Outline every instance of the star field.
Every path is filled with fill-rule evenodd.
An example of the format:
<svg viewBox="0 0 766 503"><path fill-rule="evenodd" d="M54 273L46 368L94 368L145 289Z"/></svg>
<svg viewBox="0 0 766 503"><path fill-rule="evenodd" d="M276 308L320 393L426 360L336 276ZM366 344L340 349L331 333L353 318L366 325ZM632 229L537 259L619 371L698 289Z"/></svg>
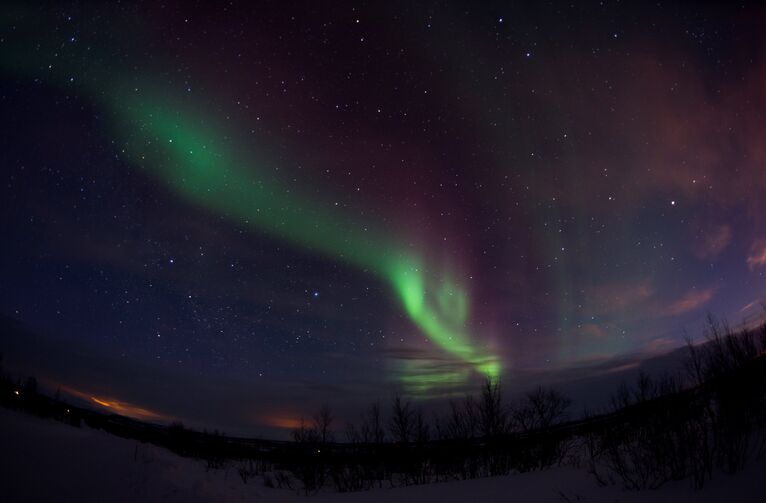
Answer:
<svg viewBox="0 0 766 503"><path fill-rule="evenodd" d="M133 2L101 6L66 3L54 5L11 4L0 19L1 187L0 312L38 334L40 342L5 344L10 364L15 354L50 384L88 390L99 386L112 396L204 423L259 424L263 413L241 405L244 395L270 409L297 413L309 402L354 403L398 389L425 398L463 391L485 377L500 377L518 387L536 384L528 372L563 372L628 357L649 358L683 345L684 331L698 333L707 312L743 324L760 317L766 286L766 151L762 145L765 114L763 11L757 4L565 2L513 5L504 2L238 3ZM222 403L220 416L206 415L187 403L194 395ZM144 373L145 382L124 377Z"/></svg>

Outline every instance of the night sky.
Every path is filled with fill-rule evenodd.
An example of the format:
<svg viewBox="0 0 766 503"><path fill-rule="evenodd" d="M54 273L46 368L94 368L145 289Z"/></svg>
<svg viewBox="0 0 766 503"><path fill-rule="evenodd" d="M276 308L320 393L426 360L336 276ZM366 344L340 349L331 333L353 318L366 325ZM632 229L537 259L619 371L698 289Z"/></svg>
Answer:
<svg viewBox="0 0 766 503"><path fill-rule="evenodd" d="M758 318L766 290L766 44L764 8L736 2L352 2L284 2L4 3L0 17L0 208L0 312L8 329L0 338L6 366L36 374L42 384L103 408L153 420L181 419L190 424L253 433L289 426L322 401L345 411L398 390L420 400L441 399L474 388L484 377L500 377L509 389L612 373L683 346L685 332L698 337L707 312L739 325Z"/></svg>

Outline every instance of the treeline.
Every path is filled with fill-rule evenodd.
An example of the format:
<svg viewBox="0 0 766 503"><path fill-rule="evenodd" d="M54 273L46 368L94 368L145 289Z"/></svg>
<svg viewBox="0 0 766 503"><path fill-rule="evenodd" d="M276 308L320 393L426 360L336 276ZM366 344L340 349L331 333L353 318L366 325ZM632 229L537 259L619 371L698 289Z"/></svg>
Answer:
<svg viewBox="0 0 766 503"><path fill-rule="evenodd" d="M300 457L295 459L291 472L303 492L312 493L327 485L341 492L362 490L384 486L390 487L501 475L513 472L543 469L563 460L568 451L570 434L565 428L554 428L564 423L571 400L553 389L538 388L513 403L505 404L499 382L486 380L477 397L471 396L449 402L449 413L442 417L434 416L429 420L418 406L399 395L393 397L385 414L381 403L374 403L354 422L346 423L342 438L336 439L333 429L333 417L329 406L323 406L312 419L293 431L294 444L300 448Z"/></svg>
<svg viewBox="0 0 766 503"><path fill-rule="evenodd" d="M656 381L642 373L633 387L622 385L612 399L613 412L608 420L583 433L580 439L589 470L602 483L620 483L630 489L656 488L669 481L690 478L696 488L702 488L717 470L732 473L742 470L749 461L763 457L766 451L766 324L756 329L745 329L736 333L727 325L709 317L706 337L703 344L695 345L692 340L687 340L687 358L682 373L676 376L666 375Z"/></svg>
<svg viewBox="0 0 766 503"><path fill-rule="evenodd" d="M342 492L493 476L544 469L559 464L583 467L601 484L620 484L629 489L656 488L671 480L689 479L699 489L718 471L735 472L766 452L766 325L737 332L710 317L704 342L696 345L689 339L684 369L656 378L641 373L635 383L621 385L612 397L609 411L569 421L570 399L554 389L538 388L513 401L506 401L499 381L485 381L478 394L451 401L446 414L428 416L417 404L398 394L386 403L374 402L352 422L340 424L327 404L292 431L293 442L238 439L216 432L197 432L177 423L165 427L75 407L39 393L34 378L16 382L3 373L0 357L0 403L79 426L80 422L125 437L164 446L180 455L203 459L208 469L234 469L244 483L259 479L265 486L287 488L311 494L325 487Z"/></svg>
<svg viewBox="0 0 766 503"><path fill-rule="evenodd" d="M510 403L505 403L499 382L486 381L477 395L450 402L447 415L427 417L417 405L397 395L387 404L373 403L353 422L337 429L331 409L326 405L292 432L297 454L279 483L311 493L327 486L341 492L492 476L543 469L560 463L587 469L600 484L618 484L633 490L657 488L669 481L689 479L696 488L702 488L717 470L732 473L766 454L766 325L736 331L709 316L704 340L699 345L688 339L685 367L654 379L641 371L633 384L623 383L612 396L610 410L598 415L587 414L575 421L567 421L570 399L554 389L539 388Z"/></svg>

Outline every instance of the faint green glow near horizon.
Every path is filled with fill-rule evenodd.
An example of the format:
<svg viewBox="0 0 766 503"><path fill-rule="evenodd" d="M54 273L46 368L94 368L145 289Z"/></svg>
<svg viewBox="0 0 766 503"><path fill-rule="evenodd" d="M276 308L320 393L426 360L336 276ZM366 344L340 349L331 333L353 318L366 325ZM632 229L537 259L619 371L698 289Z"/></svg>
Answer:
<svg viewBox="0 0 766 503"><path fill-rule="evenodd" d="M132 140L125 146L128 155L183 198L232 220L374 274L391 286L404 310L414 325L442 350L473 368L479 374L494 379L498 377L501 369L497 358L473 345L467 332L468 293L447 274L433 276L425 270L423 260L394 240L367 225L352 221L331 205L311 200L269 178L271 162L252 153L239 154L226 137L191 113L169 106L170 101L146 92L116 92L108 103L122 132ZM449 372L405 376L401 381L405 386L419 391L444 383L454 382L457 374Z"/></svg>

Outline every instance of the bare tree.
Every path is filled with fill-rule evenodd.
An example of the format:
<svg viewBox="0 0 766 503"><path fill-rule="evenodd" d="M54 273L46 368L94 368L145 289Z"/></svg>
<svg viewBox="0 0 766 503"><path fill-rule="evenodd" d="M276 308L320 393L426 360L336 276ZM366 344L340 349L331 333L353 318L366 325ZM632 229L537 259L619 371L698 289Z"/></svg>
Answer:
<svg viewBox="0 0 766 503"><path fill-rule="evenodd" d="M312 426L307 425L303 416L300 420L300 425L292 431L293 440L298 443L317 443L319 440L319 436L317 430Z"/></svg>
<svg viewBox="0 0 766 503"><path fill-rule="evenodd" d="M450 414L447 420L445 433L448 438L457 439L467 439L472 438L476 435L478 428L479 418L478 406L473 396L467 395L462 402L450 401Z"/></svg>
<svg viewBox="0 0 766 503"><path fill-rule="evenodd" d="M325 403L313 417L313 426L317 434L318 441L322 443L332 442L334 437L331 429L334 418L330 407Z"/></svg>
<svg viewBox="0 0 766 503"><path fill-rule="evenodd" d="M412 440L414 427L414 412L409 401L403 400L399 394L396 394L392 401L392 416L389 422L389 429L395 442L407 444Z"/></svg>
<svg viewBox="0 0 766 503"><path fill-rule="evenodd" d="M430 438L430 427L425 419L421 409L418 409L414 416L414 421L413 434L415 442L422 443L428 442Z"/></svg>
<svg viewBox="0 0 766 503"><path fill-rule="evenodd" d="M636 403L641 403L650 400L656 396L656 387L650 376L641 369L637 378L636 387L634 392L634 396Z"/></svg>
<svg viewBox="0 0 766 503"><path fill-rule="evenodd" d="M687 372L692 381L692 385L697 386L702 384L705 379L705 370L704 357L699 348L695 345L692 337L685 333L684 338L687 348L687 357L685 364Z"/></svg>
<svg viewBox="0 0 766 503"><path fill-rule="evenodd" d="M377 402L372 404L362 416L360 431L361 442L372 443L381 444L385 439L385 431L382 420L380 403Z"/></svg>
<svg viewBox="0 0 766 503"><path fill-rule="evenodd" d="M354 444L362 442L362 438L360 433L352 422L347 422L346 424L345 433L346 441L350 443Z"/></svg>
<svg viewBox="0 0 766 503"><path fill-rule="evenodd" d="M484 436L492 436L501 434L507 432L507 415L503 408L499 378L494 380L487 377L482 388L480 400L478 405L481 433Z"/></svg>
<svg viewBox="0 0 766 503"><path fill-rule="evenodd" d="M522 399L521 403L516 409L514 415L517 423L523 431L530 431L540 429L544 429L563 421L566 417L567 410L571 403L570 399L556 390L539 387L537 389L529 393Z"/></svg>

